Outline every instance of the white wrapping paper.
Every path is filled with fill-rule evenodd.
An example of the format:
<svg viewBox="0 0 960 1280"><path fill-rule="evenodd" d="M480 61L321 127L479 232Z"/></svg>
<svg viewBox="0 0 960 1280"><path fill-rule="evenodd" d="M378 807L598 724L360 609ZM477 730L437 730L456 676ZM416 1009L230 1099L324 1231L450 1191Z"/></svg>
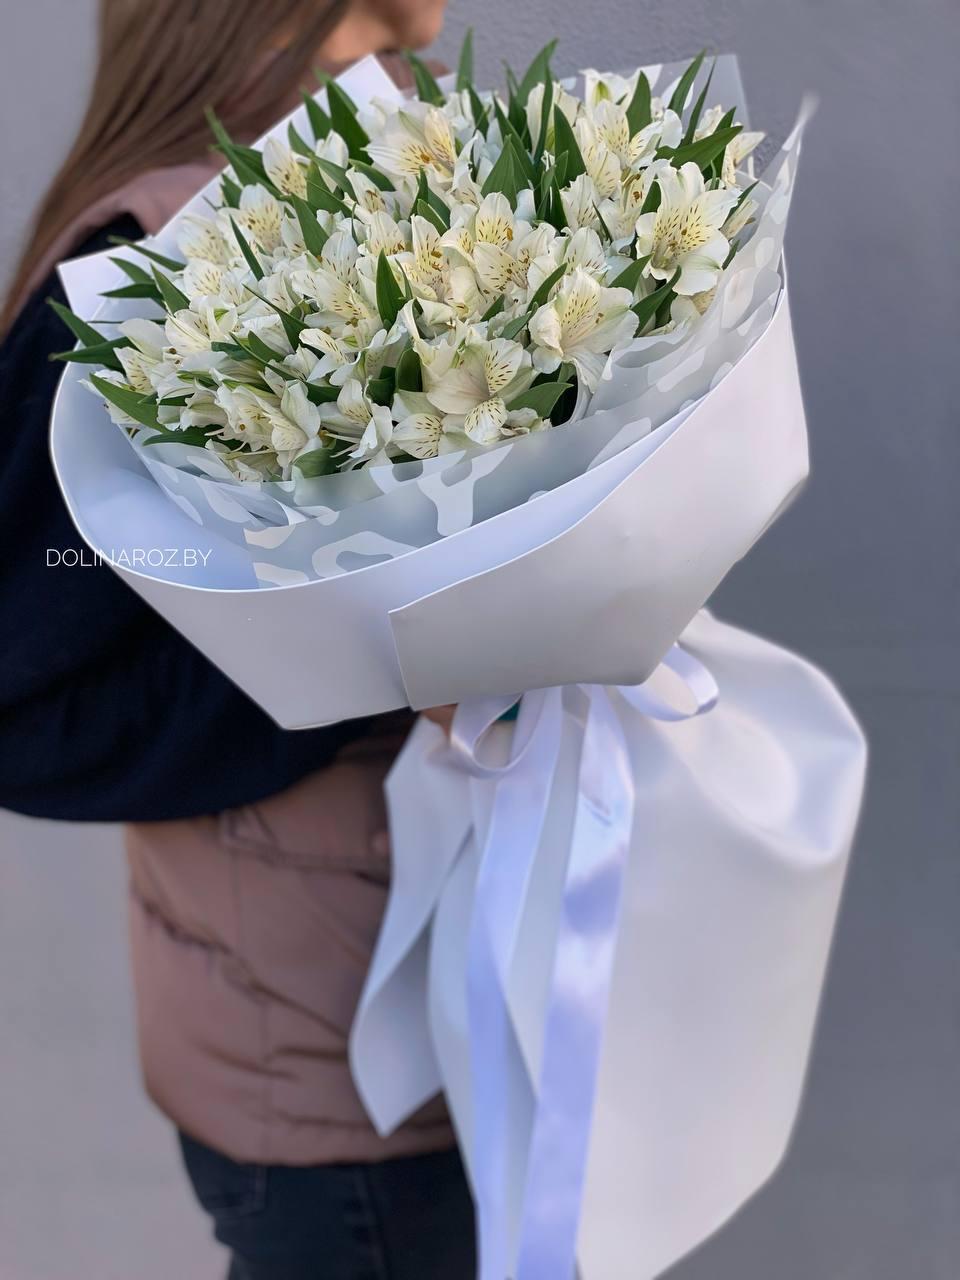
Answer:
<svg viewBox="0 0 960 1280"><path fill-rule="evenodd" d="M719 688L719 704L705 716L685 723L661 724L614 698L626 736L637 797L597 1097L578 1253L580 1280L651 1280L720 1226L773 1172L783 1155L796 1115L836 912L862 791L866 749L859 728L830 683L804 660L701 613L684 632L680 643L712 672ZM396 869L389 909L352 1038L352 1068L371 1115L385 1132L442 1085L451 1106L467 1165L472 1168L478 1136L472 1109L467 1035L466 958L479 854L496 787L450 768L441 732L424 720L417 729L387 782ZM508 1093L516 1108L509 1171L510 1234L515 1248L530 1133L583 736L582 694L567 689L559 758L509 973L508 1004L522 1064Z"/></svg>

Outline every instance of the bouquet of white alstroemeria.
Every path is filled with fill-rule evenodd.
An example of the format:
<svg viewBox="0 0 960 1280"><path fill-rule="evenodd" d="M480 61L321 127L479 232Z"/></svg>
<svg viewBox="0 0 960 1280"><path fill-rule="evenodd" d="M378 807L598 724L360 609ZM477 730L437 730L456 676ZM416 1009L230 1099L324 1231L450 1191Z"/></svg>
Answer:
<svg viewBox="0 0 960 1280"><path fill-rule="evenodd" d="M362 114L337 82L329 82L327 110L307 97L310 141L291 122L285 139L270 136L261 150L237 145L213 119L219 148L229 162L212 214L189 213L180 223L176 241L186 261L155 254L149 269L118 257L130 280L107 297L148 298L167 313L164 319L131 318L108 345L74 321L77 334L91 342L68 357L102 364L90 381L117 423L137 429L143 443L180 442L209 449L239 478L257 481L317 476L364 464L429 458L543 430L585 410L612 351L635 339L699 323L757 206L745 162L763 135L745 131L734 106L708 106L709 81L694 95L703 55L688 65L664 104L640 70L627 77L587 72L579 95L551 76L549 44L504 97L473 88L469 37L453 91L445 93L418 59L411 57L420 100L375 101Z"/></svg>
<svg viewBox="0 0 960 1280"><path fill-rule="evenodd" d="M376 1127L386 1132L443 1088L477 1201L482 1280L649 1280L713 1230L765 1179L780 1158L794 1117L862 782L863 740L836 692L800 659L697 613L718 583L792 498L807 475L806 435L781 255L804 119L755 182L742 168L759 137L744 130L742 96L734 58L558 82L545 50L503 99L472 88L468 44L455 93L445 94L415 59L419 101L401 95L373 60L356 65L251 149L218 134L229 168L132 259L108 252L61 267L73 310L99 309L89 324L66 313L79 339L54 406L51 454L79 531L129 584L289 729L401 708L459 703L450 742L426 719L417 724L388 781L394 871L390 902L351 1038L353 1076ZM204 556L145 559L144 549L198 546ZM85 388L84 363L100 368L90 379L122 431Z"/></svg>

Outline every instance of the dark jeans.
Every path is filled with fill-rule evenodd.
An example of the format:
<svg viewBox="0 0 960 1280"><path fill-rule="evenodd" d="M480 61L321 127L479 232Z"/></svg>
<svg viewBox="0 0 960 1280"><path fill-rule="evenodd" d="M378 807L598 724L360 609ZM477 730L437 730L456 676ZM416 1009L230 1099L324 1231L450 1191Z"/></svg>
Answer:
<svg viewBox="0 0 960 1280"><path fill-rule="evenodd" d="M455 1151L370 1164L295 1167L240 1164L181 1134L180 1138L185 1164L197 1198L213 1219L215 1236L232 1252L228 1280L475 1280L474 1213L459 1157Z"/></svg>

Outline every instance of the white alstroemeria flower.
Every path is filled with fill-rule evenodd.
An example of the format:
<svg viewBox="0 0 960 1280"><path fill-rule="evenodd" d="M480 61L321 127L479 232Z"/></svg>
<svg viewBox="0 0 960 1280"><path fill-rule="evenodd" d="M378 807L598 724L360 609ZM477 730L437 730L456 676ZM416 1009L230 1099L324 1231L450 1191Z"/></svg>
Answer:
<svg viewBox="0 0 960 1280"><path fill-rule="evenodd" d="M440 234L434 224L420 215L414 215L411 219L412 250L397 255L395 260L402 270L414 294L418 297L424 297L432 301L440 301L444 295L446 264Z"/></svg>
<svg viewBox="0 0 960 1280"><path fill-rule="evenodd" d="M181 310L167 317L164 327L168 350L185 362L192 361L190 367L194 370L212 367L223 360L222 354L211 350L213 342L229 342L237 325L237 312L232 308L223 310L212 305L206 300L200 300L194 308Z"/></svg>
<svg viewBox="0 0 960 1280"><path fill-rule="evenodd" d="M361 217L366 213L387 212L387 205L384 194L376 184L365 174L353 168L349 168L347 172L356 200L355 210Z"/></svg>
<svg viewBox="0 0 960 1280"><path fill-rule="evenodd" d="M586 117L580 117L574 126L574 130L587 172L592 180L599 199L612 197L621 187L621 166L616 152L610 148L599 132Z"/></svg>
<svg viewBox="0 0 960 1280"><path fill-rule="evenodd" d="M216 404L225 412L227 423L224 431L227 436L256 449L273 448L272 438L276 421L280 417L279 400L276 396L258 392L248 386L220 384L215 393ZM306 437L302 436L301 445L306 442Z"/></svg>
<svg viewBox="0 0 960 1280"><path fill-rule="evenodd" d="M334 320L339 322L340 330L336 336L345 337L345 327L362 327L366 332L379 318L368 297L358 270L358 248L347 231L339 231L332 234L324 245L317 270L294 273L294 282L305 298L312 300L320 308L318 326L332 328ZM330 317L330 323L325 322L324 317Z"/></svg>
<svg viewBox="0 0 960 1280"><path fill-rule="evenodd" d="M81 385L98 397L113 423L124 428L137 428L141 426L137 421L104 397L101 392L91 381L83 379ZM96 375L100 381L106 382L127 390L135 390L139 389L129 383L125 375L117 371L108 369L101 369L96 371Z"/></svg>
<svg viewBox="0 0 960 1280"><path fill-rule="evenodd" d="M614 251L622 251L634 238L636 221L653 185L662 169L671 167L669 159L662 159L642 169L634 176L626 180L614 199L605 200L598 207L605 226L610 234Z"/></svg>
<svg viewBox="0 0 960 1280"><path fill-rule="evenodd" d="M574 124L580 110L580 101L564 89L561 84L554 82L551 108L546 130L545 149L552 152L555 142L553 112L558 105L570 124ZM538 83L531 91L528 97L525 110L530 136L535 142L540 136L545 87L543 83ZM503 104L505 113L507 104Z"/></svg>
<svg viewBox="0 0 960 1280"><path fill-rule="evenodd" d="M757 202L748 196L739 203L723 225L722 230L725 237L731 242L743 231L753 218L759 206Z"/></svg>
<svg viewBox="0 0 960 1280"><path fill-rule="evenodd" d="M602 73L592 69L586 69L581 72L584 78L584 101L588 112L594 113L599 105L605 102L611 102L623 105L628 104L632 100L640 74L639 69L628 78L614 73Z"/></svg>
<svg viewBox="0 0 960 1280"><path fill-rule="evenodd" d="M298 380L288 383L280 398L280 410L286 420L294 426L309 442L316 439L322 427L322 421L318 407L309 400L304 383ZM278 447L276 441L279 428L275 428L272 439L274 447Z"/></svg>
<svg viewBox="0 0 960 1280"><path fill-rule="evenodd" d="M357 352L352 351L342 339L335 338L323 329L310 327L303 330L300 336L301 351L306 347L319 354L309 372L305 374L309 381L319 381L327 378L335 382L333 375L356 364Z"/></svg>
<svg viewBox="0 0 960 1280"><path fill-rule="evenodd" d="M224 234L228 233L231 244L236 243L230 222L234 220L245 236L264 252L271 253L280 246L282 237L283 205L262 186L246 186L242 189L238 209L225 211L221 216L227 219ZM241 258L241 251L238 243L232 257Z"/></svg>
<svg viewBox="0 0 960 1280"><path fill-rule="evenodd" d="M378 404L373 404L367 425L356 447L350 454L356 465L366 463L372 465L382 465L390 461L391 448L394 436L394 422L389 408Z"/></svg>
<svg viewBox="0 0 960 1280"><path fill-rule="evenodd" d="M448 181L452 178L457 158L456 142L449 121L442 111L426 103L407 102L396 113L381 136L366 147L371 161L385 172L403 178L415 178L424 169L432 170L439 179Z"/></svg>
<svg viewBox="0 0 960 1280"><path fill-rule="evenodd" d="M386 211L376 211L365 218L366 237L364 242L367 252L377 258L382 251L388 258L408 249L408 240L398 223Z"/></svg>
<svg viewBox="0 0 960 1280"><path fill-rule="evenodd" d="M599 224L596 210L601 198L591 177L587 174L581 174L561 192L561 201L567 225L574 230L580 227L592 227L596 228Z"/></svg>
<svg viewBox="0 0 960 1280"><path fill-rule="evenodd" d="M535 313L528 326L533 348L533 365L541 372L553 372L565 361L572 361L588 390L595 391L610 350L632 337L636 331L637 319L631 308L634 295L627 289L602 287L591 275L577 267L572 273L564 277L555 296Z"/></svg>
<svg viewBox="0 0 960 1280"><path fill-rule="evenodd" d="M671 305L671 319L675 325L686 323L691 324L700 319L710 307L717 293L717 285L701 293L688 296L679 296L674 299Z"/></svg>
<svg viewBox="0 0 960 1280"><path fill-rule="evenodd" d="M630 139L627 151L628 164L635 169L642 169L656 162L656 153L660 147L676 148L680 144L684 132L682 121L675 111L665 108L661 113L653 118L651 122Z"/></svg>
<svg viewBox="0 0 960 1280"><path fill-rule="evenodd" d="M444 415L454 419L448 426L462 430L474 443L487 444L499 438L506 422L509 402L529 388L535 375L529 354L519 343L499 338L491 341L471 340L462 346L447 369L438 374L437 366L423 365L424 391L432 405Z"/></svg>
<svg viewBox="0 0 960 1280"><path fill-rule="evenodd" d="M736 186L738 172L745 168L748 177L752 182L754 175L751 159L750 164L745 163L766 135L762 132L750 131L743 131L732 139L725 150L721 177L726 186ZM722 106L717 105L704 112L695 135L697 140L707 137L715 131L726 113Z"/></svg>
<svg viewBox="0 0 960 1280"><path fill-rule="evenodd" d="M251 296L239 276L225 266L204 259L194 258L189 261L181 277L183 290L192 301L202 297L211 300L216 306L238 308L250 302Z"/></svg>
<svg viewBox="0 0 960 1280"><path fill-rule="evenodd" d="M232 245L228 245L227 241L217 224L211 219L197 214L189 213L181 217L177 226L177 243L180 250L188 260L196 258L227 266L232 256Z"/></svg>
<svg viewBox="0 0 960 1280"><path fill-rule="evenodd" d="M262 154L264 168L268 177L275 187L285 194L306 198L307 187L305 166L288 145L275 137L269 137L265 143Z"/></svg>
<svg viewBox="0 0 960 1280"><path fill-rule="evenodd" d="M662 201L657 211L639 216L636 225L637 257L650 255L649 274L661 280L670 279L679 268L680 275L674 288L678 294L691 295L713 288L722 269L730 244L720 229L739 198L739 192L723 187L708 191L698 164L689 161L678 170L668 167L663 168L657 177Z"/></svg>
<svg viewBox="0 0 960 1280"><path fill-rule="evenodd" d="M398 392L394 399L393 416L397 421L393 434L393 443L404 452L418 459L431 458L460 446L444 429L444 416L436 410L426 394L421 392Z"/></svg>
<svg viewBox="0 0 960 1280"><path fill-rule="evenodd" d="M579 267L599 280L606 272L607 262L603 246L597 232L591 228L584 227L576 230L566 243L563 250L562 260L569 271Z"/></svg>

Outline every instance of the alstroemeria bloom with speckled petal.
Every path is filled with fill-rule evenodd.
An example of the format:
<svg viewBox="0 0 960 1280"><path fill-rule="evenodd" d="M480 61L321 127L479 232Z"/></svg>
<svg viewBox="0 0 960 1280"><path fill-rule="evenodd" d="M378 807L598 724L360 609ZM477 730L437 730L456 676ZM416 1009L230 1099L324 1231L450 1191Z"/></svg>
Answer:
<svg viewBox="0 0 960 1280"><path fill-rule="evenodd" d="M766 135L762 132L752 131L743 131L734 137L725 149L721 176L724 183L729 186L736 186L738 171L745 167L745 163ZM717 105L705 112L695 135L698 140L708 136L715 131L726 114L724 107ZM753 180L752 163L746 167L748 177Z"/></svg>
<svg viewBox="0 0 960 1280"><path fill-rule="evenodd" d="M396 114L381 137L368 145L367 151L371 161L386 173L403 178L416 178L423 169L431 169L437 178L448 182L452 178L458 154L456 142L448 118L438 108L419 102L407 102Z"/></svg>
<svg viewBox="0 0 960 1280"><path fill-rule="evenodd" d="M529 354L520 344L499 337L491 341L469 341L464 345L448 368L438 376L429 366L424 366L424 390L432 405L443 414L463 419L463 432L476 443L487 444L499 438L506 420L510 401L529 388L535 375Z"/></svg>
<svg viewBox="0 0 960 1280"><path fill-rule="evenodd" d="M707 291L715 286L730 247L720 228L739 199L740 192L723 187L708 190L699 166L690 161L677 170L667 166L661 170L657 180L662 194L658 210L640 216L636 222L637 257L650 256L649 273L659 279L671 279L679 269L680 275L674 287L677 294L691 295Z"/></svg>
<svg viewBox="0 0 960 1280"><path fill-rule="evenodd" d="M290 148L278 138L272 136L265 143L262 155L265 172L275 187L285 194L306 197L307 188L305 167Z"/></svg>
<svg viewBox="0 0 960 1280"><path fill-rule="evenodd" d="M633 336L637 327L637 318L630 309L633 299L632 291L621 288L605 288L579 266L563 279L554 297L536 312L529 324L530 337L534 345L533 364L541 372L553 372L565 361L573 361L588 390L595 391L610 350Z"/></svg>

